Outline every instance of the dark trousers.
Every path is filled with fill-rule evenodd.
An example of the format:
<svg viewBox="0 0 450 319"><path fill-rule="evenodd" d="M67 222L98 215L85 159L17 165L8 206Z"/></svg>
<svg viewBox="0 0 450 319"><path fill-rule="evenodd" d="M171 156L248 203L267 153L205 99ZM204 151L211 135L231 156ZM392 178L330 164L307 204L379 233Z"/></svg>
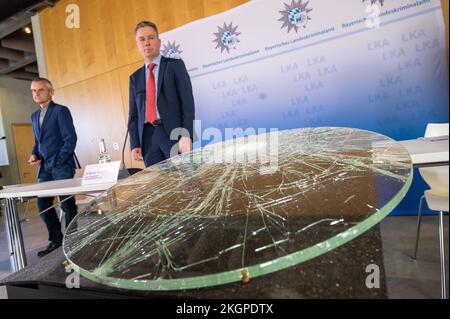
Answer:
<svg viewBox="0 0 450 319"><path fill-rule="evenodd" d="M142 146L142 152L144 160L145 166L148 167L164 160L170 158L170 152L172 148L178 141L171 141L162 125L153 127L147 122L144 126Z"/></svg>
<svg viewBox="0 0 450 319"><path fill-rule="evenodd" d="M47 228L49 235L49 241L50 241L57 245L61 244L63 239L63 235L61 231L61 226L55 209L52 208L43 213L40 213L53 205L54 197L43 197L37 199L37 204L40 214L40 216ZM40 172L38 179L39 182L67 179L73 178L76 169L69 165L60 165L52 168L43 166ZM75 196L65 201L64 200L70 196L60 196L59 198L62 203L61 206L65 214L65 221L66 229L77 213L77 207L75 203Z"/></svg>

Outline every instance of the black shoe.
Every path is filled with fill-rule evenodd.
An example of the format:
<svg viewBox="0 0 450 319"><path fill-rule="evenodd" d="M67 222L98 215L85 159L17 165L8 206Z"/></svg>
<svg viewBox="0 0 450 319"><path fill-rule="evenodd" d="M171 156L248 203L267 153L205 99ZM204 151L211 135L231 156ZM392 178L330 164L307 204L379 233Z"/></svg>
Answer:
<svg viewBox="0 0 450 319"><path fill-rule="evenodd" d="M50 242L47 247L43 250L38 252L38 257L42 257L46 255L56 249L60 247L62 245L60 244L55 244L52 242Z"/></svg>

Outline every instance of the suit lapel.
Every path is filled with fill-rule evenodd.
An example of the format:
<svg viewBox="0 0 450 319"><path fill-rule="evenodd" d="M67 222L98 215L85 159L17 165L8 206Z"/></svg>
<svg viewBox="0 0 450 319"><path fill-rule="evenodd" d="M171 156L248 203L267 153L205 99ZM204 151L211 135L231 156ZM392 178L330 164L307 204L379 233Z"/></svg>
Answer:
<svg viewBox="0 0 450 319"><path fill-rule="evenodd" d="M140 92L146 92L146 87L145 68L145 64L139 71L137 74L136 81L136 94Z"/></svg>
<svg viewBox="0 0 450 319"><path fill-rule="evenodd" d="M158 86L157 90L158 94L159 97L159 92L161 92L161 90L163 79L165 69L167 62L165 57L163 56L161 56L160 64L159 68L158 81Z"/></svg>
<svg viewBox="0 0 450 319"><path fill-rule="evenodd" d="M38 111L33 113L33 117L32 119L35 136L36 136L39 141L40 139L40 132L39 121L39 117L40 111Z"/></svg>
<svg viewBox="0 0 450 319"><path fill-rule="evenodd" d="M145 69L145 65L136 73L135 80L135 98L140 94L144 95L144 97L146 96L146 88ZM142 115L142 111L145 117L145 99L146 98L143 98L141 103L137 105L138 112Z"/></svg>
<svg viewBox="0 0 450 319"><path fill-rule="evenodd" d="M42 133L44 130L49 120L48 120L52 113L54 108L54 106L53 102L50 102L50 103L47 110L42 124L40 128L40 132L39 134L40 138L42 137ZM39 123L39 115L38 117L38 125ZM38 126L39 128L39 125Z"/></svg>

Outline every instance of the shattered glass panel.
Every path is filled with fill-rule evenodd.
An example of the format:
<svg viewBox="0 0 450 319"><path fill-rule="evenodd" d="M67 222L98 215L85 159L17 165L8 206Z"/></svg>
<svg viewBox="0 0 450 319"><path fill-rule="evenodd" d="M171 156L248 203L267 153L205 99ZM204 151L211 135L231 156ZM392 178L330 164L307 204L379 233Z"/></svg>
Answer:
<svg viewBox="0 0 450 319"><path fill-rule="evenodd" d="M80 213L69 227L64 238L64 252L71 265L88 279L114 287L143 290L173 290L206 287L238 281L246 282L252 278L290 267L325 253L357 237L383 219L404 198L412 179L412 166L409 154L401 145L382 135L367 131L345 128L313 128L291 130L238 138L208 146L162 162L124 180L94 200Z"/></svg>

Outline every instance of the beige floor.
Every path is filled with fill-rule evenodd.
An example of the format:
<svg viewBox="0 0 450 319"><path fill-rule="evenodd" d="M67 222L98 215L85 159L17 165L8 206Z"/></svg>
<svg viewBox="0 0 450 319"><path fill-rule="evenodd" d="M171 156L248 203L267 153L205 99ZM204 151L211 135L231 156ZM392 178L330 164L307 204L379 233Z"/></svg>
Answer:
<svg viewBox="0 0 450 319"><path fill-rule="evenodd" d="M390 298L416 298L420 299L427 298L440 298L440 278L438 228L438 216L430 216L424 217L422 229L418 260L411 259L416 228L416 216L403 216L401 217L388 217L382 221L381 226L382 240L388 291ZM29 220L22 223L28 265L37 262L36 252L47 244L47 233L34 208L34 204L30 204ZM4 212L0 219L0 279L9 275L11 271L4 217ZM448 215L445 219L447 281L447 291L448 289L448 240L449 236L448 225ZM0 299L7 298L5 287L0 287Z"/></svg>

